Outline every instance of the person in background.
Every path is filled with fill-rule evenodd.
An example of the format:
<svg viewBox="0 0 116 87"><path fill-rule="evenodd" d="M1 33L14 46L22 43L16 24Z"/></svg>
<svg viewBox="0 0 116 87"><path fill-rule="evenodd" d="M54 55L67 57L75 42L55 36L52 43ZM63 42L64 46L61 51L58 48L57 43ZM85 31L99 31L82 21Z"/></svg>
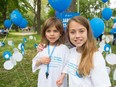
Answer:
<svg viewBox="0 0 116 87"><path fill-rule="evenodd" d="M115 45L116 39L116 32L113 32L113 40L112 45ZM116 28L116 24L115 22L112 28L115 29Z"/></svg>
<svg viewBox="0 0 116 87"><path fill-rule="evenodd" d="M45 48L40 52L38 52L38 53L32 60L32 71L34 72L39 69L41 70L39 70L38 79L38 87L57 87L56 80L57 82L57 80L60 76L65 65L66 64L69 52L68 46L64 45L65 37L64 39L65 34L64 36L65 33L63 29L63 25L61 21L58 19L54 17L50 17L52 18L47 19L44 24L43 26L42 33L42 38L40 43L42 43L43 44ZM67 77L66 79L65 77L64 82L61 86L62 87L67 87Z"/></svg>
<svg viewBox="0 0 116 87"><path fill-rule="evenodd" d="M69 87L110 87L111 85L109 77L107 72L106 65L105 61L102 55L98 50L97 45L96 47L96 42L93 36L92 31L90 27L90 25L88 21L85 17L81 16L77 16L71 19L70 19L67 25L67 33L70 43L76 47L71 48L70 51L68 58L70 58L69 59L63 71L61 76L60 77L56 82L58 87L61 87L61 85L66 74L70 75L69 76Z"/></svg>

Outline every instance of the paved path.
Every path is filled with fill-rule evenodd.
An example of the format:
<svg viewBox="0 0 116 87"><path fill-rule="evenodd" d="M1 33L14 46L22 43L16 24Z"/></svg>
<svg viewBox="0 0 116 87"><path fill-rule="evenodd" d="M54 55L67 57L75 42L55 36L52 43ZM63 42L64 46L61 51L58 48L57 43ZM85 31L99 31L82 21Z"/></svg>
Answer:
<svg viewBox="0 0 116 87"><path fill-rule="evenodd" d="M14 32L16 33L11 33L9 34L16 35L31 35L36 34L38 33L30 32L22 33L24 32L20 33Z"/></svg>

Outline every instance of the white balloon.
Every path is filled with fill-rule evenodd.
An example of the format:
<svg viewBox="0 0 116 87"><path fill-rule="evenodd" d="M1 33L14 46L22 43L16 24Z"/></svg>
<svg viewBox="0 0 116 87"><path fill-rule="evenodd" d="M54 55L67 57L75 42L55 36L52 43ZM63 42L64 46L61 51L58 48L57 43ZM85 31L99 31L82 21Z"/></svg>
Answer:
<svg viewBox="0 0 116 87"><path fill-rule="evenodd" d="M13 46L13 41L9 40L8 43L8 45Z"/></svg>
<svg viewBox="0 0 116 87"><path fill-rule="evenodd" d="M113 79L116 80L116 70L115 68L113 75Z"/></svg>
<svg viewBox="0 0 116 87"><path fill-rule="evenodd" d="M104 35L102 35L102 40L105 39L106 36Z"/></svg>
<svg viewBox="0 0 116 87"><path fill-rule="evenodd" d="M29 36L29 39L33 39L33 36Z"/></svg>
<svg viewBox="0 0 116 87"><path fill-rule="evenodd" d="M14 48L13 50L14 52L18 52L20 51L16 48Z"/></svg>
<svg viewBox="0 0 116 87"><path fill-rule="evenodd" d="M106 67L108 73L109 75L111 70L110 67Z"/></svg>
<svg viewBox="0 0 116 87"><path fill-rule="evenodd" d="M18 46L18 50L19 48L21 51L21 47L22 43L21 42Z"/></svg>
<svg viewBox="0 0 116 87"><path fill-rule="evenodd" d="M17 64L16 60L12 57L11 56L10 60L14 66Z"/></svg>
<svg viewBox="0 0 116 87"><path fill-rule="evenodd" d="M101 52L101 53L105 50L101 47L98 48L99 52Z"/></svg>
<svg viewBox="0 0 116 87"><path fill-rule="evenodd" d="M112 53L107 55L106 54L106 59L107 63L112 64L110 65L115 65L116 63L116 55Z"/></svg>
<svg viewBox="0 0 116 87"><path fill-rule="evenodd" d="M13 54L13 58L18 62L19 62L23 59L23 55L19 52L14 52Z"/></svg>
<svg viewBox="0 0 116 87"><path fill-rule="evenodd" d="M105 41L103 39L99 44L99 46L104 48L105 45Z"/></svg>
<svg viewBox="0 0 116 87"><path fill-rule="evenodd" d="M110 41L109 37L107 36L105 39L106 43L109 43Z"/></svg>
<svg viewBox="0 0 116 87"><path fill-rule="evenodd" d="M14 66L10 60L6 61L5 61L3 65L4 67L4 69L9 70L11 70Z"/></svg>
<svg viewBox="0 0 116 87"><path fill-rule="evenodd" d="M34 37L35 42L36 41L36 37Z"/></svg>
<svg viewBox="0 0 116 87"><path fill-rule="evenodd" d="M0 48L2 46L2 42L0 42Z"/></svg>

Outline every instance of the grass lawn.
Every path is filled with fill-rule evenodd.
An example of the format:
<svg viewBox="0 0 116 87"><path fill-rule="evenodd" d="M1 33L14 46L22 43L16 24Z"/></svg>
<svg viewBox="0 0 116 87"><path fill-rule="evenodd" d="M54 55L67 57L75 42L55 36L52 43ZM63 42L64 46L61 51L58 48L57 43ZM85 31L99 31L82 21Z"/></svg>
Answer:
<svg viewBox="0 0 116 87"><path fill-rule="evenodd" d="M11 34L13 33L9 34L7 38L5 39L0 37L0 42L4 40L5 41L5 45L4 47L0 47L0 87L37 87L37 83L38 73L37 71L34 75L32 72L31 67L32 62L31 62L33 57L37 54L36 48L34 48L34 44L37 43L39 43L40 39L40 36L36 34L31 35L37 39L36 40L34 39L30 40L29 37L30 35L23 35ZM23 42L23 40L24 36L27 40L27 42L25 44L25 54L22 61L21 62L17 62L17 66L16 64L13 69L9 70L5 70L3 66L4 62L6 61L2 56L3 52L7 51L7 50L11 52L12 54L13 52L13 48L18 48L18 44ZM112 84L112 86L115 86L116 85L116 81L113 81L113 76L112 74L114 69L116 69L116 65L114 66L108 65L107 63L107 65L111 67L112 73L111 71L110 77ZM14 43L14 47L8 45L8 40L12 40ZM116 54L116 43L115 46L112 46L113 52L114 53ZM105 57L105 54L104 55Z"/></svg>
<svg viewBox="0 0 116 87"><path fill-rule="evenodd" d="M34 74L33 74L31 69L32 59L36 54L37 52L35 47L34 49L34 44L37 43L39 43L40 37L39 35L35 34L34 34L31 36L36 37L36 40L32 39L31 41L29 38L30 35L24 35L26 36L21 35L17 36L19 35L15 35L9 34L7 38L5 40L5 45L4 47L0 47L0 87L37 87L37 82L38 72L37 72ZM17 62L17 66L16 64L13 69L9 70L5 70L3 66L4 62L6 61L2 56L3 52L7 51L11 51L9 52L13 53L13 48L18 48L18 44L23 42L23 40L24 36L27 40L27 42L25 44L25 54L22 61L21 62ZM6 43L8 43L8 40L12 40L14 43L14 47L10 46ZM3 41L4 39L5 38L0 38L0 41Z"/></svg>

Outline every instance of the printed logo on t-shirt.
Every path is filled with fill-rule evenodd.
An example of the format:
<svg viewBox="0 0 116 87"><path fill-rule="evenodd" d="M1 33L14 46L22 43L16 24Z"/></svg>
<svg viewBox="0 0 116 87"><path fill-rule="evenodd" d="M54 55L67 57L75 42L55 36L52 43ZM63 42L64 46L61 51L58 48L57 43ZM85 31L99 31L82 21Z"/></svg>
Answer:
<svg viewBox="0 0 116 87"><path fill-rule="evenodd" d="M53 56L51 58L51 63L50 61L49 67L54 67L59 68L57 67L62 66L63 62L62 58Z"/></svg>
<svg viewBox="0 0 116 87"><path fill-rule="evenodd" d="M77 66L76 64L70 62L69 61L67 65L68 67L68 73L73 75L76 76Z"/></svg>

